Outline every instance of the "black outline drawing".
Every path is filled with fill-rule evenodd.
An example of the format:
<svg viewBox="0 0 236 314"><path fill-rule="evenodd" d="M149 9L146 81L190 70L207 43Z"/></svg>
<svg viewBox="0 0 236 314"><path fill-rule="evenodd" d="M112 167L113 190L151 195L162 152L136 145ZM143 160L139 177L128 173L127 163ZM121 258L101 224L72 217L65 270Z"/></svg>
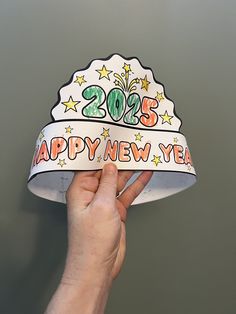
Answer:
<svg viewBox="0 0 236 314"><path fill-rule="evenodd" d="M158 164L161 163L162 163L161 158L161 156L155 155L153 155L153 160L152 158L151 162L154 162L155 166L158 167ZM154 159L157 157L158 159L158 163L156 164Z"/></svg>
<svg viewBox="0 0 236 314"><path fill-rule="evenodd" d="M96 137L94 141L92 141L92 139L88 136L87 135L84 139L85 145L87 145L88 151L88 158L90 161L94 160L96 153L96 151L101 142L101 139L97 137L97 138ZM89 139L92 143L93 145L97 139L98 140L99 140L99 142L95 149L94 153L94 157L92 158L90 158L90 150L89 145L88 145L86 140Z"/></svg>
<svg viewBox="0 0 236 314"><path fill-rule="evenodd" d="M183 156L184 147L181 145L173 145L173 149L174 161L176 164L185 164L184 158L182 158L186 156L185 155ZM182 159L183 162L180 162L180 163L176 161L176 158L175 147L180 147L183 149L180 151L178 149L178 154L179 156L179 151L182 155L182 157L178 156L180 159Z"/></svg>
<svg viewBox="0 0 236 314"><path fill-rule="evenodd" d="M173 149L173 144L168 144L167 148L163 143L159 143L159 145L158 146L161 151L163 155L164 159L165 162L168 163L170 162L170 156L171 152ZM170 145L171 145L171 149L169 153L169 160L166 160L165 156L166 156L165 152L163 152L162 148L159 146L162 145L165 147L166 150L169 146Z"/></svg>
<svg viewBox="0 0 236 314"><path fill-rule="evenodd" d="M139 94L135 92L130 94L129 95L126 102L127 105L130 109L126 112L125 113L123 118L123 122L126 124L131 125L136 125L140 122L140 118L136 116L136 113L138 113L140 109L141 105L141 99ZM127 123L129 122L125 121L125 117L127 116L130 111L131 113L130 117L133 117L137 119L137 123L133 124L134 123ZM139 96L138 97L139 102L136 105L133 101L130 105L129 101L130 97L135 95Z"/></svg>
<svg viewBox="0 0 236 314"><path fill-rule="evenodd" d="M177 115L175 108L175 104L174 101L167 96L166 97L165 87L161 82L157 81L154 75L153 71L150 67L144 66L138 58L134 56L132 57L125 57L122 55L118 53L112 53L114 54L110 54L108 57L104 58L96 58L90 61L86 67L74 71L70 78L66 83L61 86L57 93L57 95L58 97L56 102L52 107L50 111L50 113L52 121L56 121L53 116L52 113L53 110L60 102L61 97L60 96L61 89L66 86L73 82L73 78L75 74L75 73L87 70L91 65L93 62L98 61L106 61L110 60L113 56L119 56L125 60L126 61L130 61L134 59L138 60L139 63L142 68L147 70L151 71L151 72L153 76L154 82L162 86L163 88L163 92L165 96L165 98L173 103L173 111L175 116L179 119L180 123L180 125L178 131L179 133L182 126L182 122L181 118Z"/></svg>
<svg viewBox="0 0 236 314"><path fill-rule="evenodd" d="M72 96L69 96L69 100L67 101L61 102L61 105L62 103L65 107L64 113L69 112L67 111L71 110L75 112L77 112L77 110L76 106L80 103L82 102L80 101L74 101ZM77 104L74 105L75 109L75 110L72 108L68 108L70 109L66 110L67 108L68 107L64 104L70 102L70 98L72 102Z"/></svg>
<svg viewBox="0 0 236 314"><path fill-rule="evenodd" d="M36 164L36 157L38 153L39 149L40 146L38 145L36 145L33 155L33 156L31 164L31 171L32 169Z"/></svg>
<svg viewBox="0 0 236 314"><path fill-rule="evenodd" d="M117 122L121 120L125 113L126 109L126 96L123 90L119 88L115 87L116 88L112 88L109 92L106 99L106 107L109 114L109 115L113 121ZM111 115L108 103L108 98L112 91L113 92L114 90L118 90L117 91L121 92L124 97L124 106L122 114L119 119L115 120L113 116ZM117 104L117 99L115 105L116 109L118 107ZM120 102L119 103L120 105Z"/></svg>
<svg viewBox="0 0 236 314"><path fill-rule="evenodd" d="M139 162L141 158L143 162L148 162L152 146L151 143L145 143L144 148L140 147L139 149L137 145L135 142L131 142L130 145L132 152L133 154L132 144L134 144L137 148L138 151L143 150L141 151L145 151L146 149L147 144L149 147L148 156L147 154L147 158L145 161L140 155L140 157L137 161L135 158L133 153L134 160L135 162Z"/></svg>
<svg viewBox="0 0 236 314"><path fill-rule="evenodd" d="M47 162L50 158L50 154L48 148L47 142L44 139L41 143L37 152L37 156L35 156L37 166L41 161L45 160L43 161ZM44 146L45 144L46 148L48 159L45 159L45 155L44 153L45 149L42 153L41 151L43 144ZM39 157L40 156L42 155L43 158L40 157L40 160Z"/></svg>
<svg viewBox="0 0 236 314"><path fill-rule="evenodd" d="M184 164L186 165L190 164L191 167L193 167L193 163L191 154L189 149L188 146L186 146L184 152ZM190 157L191 162L186 162L188 163L185 162L186 154L186 148L188 151L188 153Z"/></svg>
<svg viewBox="0 0 236 314"><path fill-rule="evenodd" d="M131 160L130 153L130 149L131 147L130 142L124 141L120 141L118 147L119 147L118 150L118 158L119 162L130 162ZM128 154L125 154L122 156L127 157L130 159L128 160L121 160L120 157L120 144L123 143L128 144L128 145L127 149L125 146L124 151L128 151Z"/></svg>
<svg viewBox="0 0 236 314"><path fill-rule="evenodd" d="M108 157L106 158L105 157L106 152L107 150L108 142L109 144L112 148L113 150L114 145L117 145L116 154L116 158L114 159L112 159L109 153L110 160L115 161L117 161L118 149L118 142L116 139L113 143L113 146L111 140L109 140L111 139L107 140L103 155L103 160L106 161L107 161ZM108 154L106 155L108 156Z"/></svg>
<svg viewBox="0 0 236 314"><path fill-rule="evenodd" d="M141 85L141 89L143 89L147 92L148 92L149 86L151 83L149 80L148 82L147 75L146 73L143 79L141 78L140 78L142 86ZM147 90L146 87L144 87L144 83L143 82L144 80L147 84Z"/></svg>
<svg viewBox="0 0 236 314"><path fill-rule="evenodd" d="M54 172L60 171L61 170L65 172L71 172L81 170L74 167L73 169L62 169L48 170L40 171L34 174L28 179L27 183L28 183L34 179L38 174ZM145 171L150 170L154 172L166 172L181 173L194 176L196 179L197 177L197 175L193 173L189 173L188 171L182 171L172 170L154 169L140 168L142 169L138 169L138 171ZM81 169L82 170L85 171L96 171L101 170L101 166L100 168L96 168L91 170L92 169ZM127 168L129 169L124 169L127 170L132 171L135 169Z"/></svg>
<svg viewBox="0 0 236 314"><path fill-rule="evenodd" d="M55 137L51 138L50 143L50 159L54 161L55 160L58 158L59 154L63 153L67 148L68 144L67 140L63 137L61 136L57 136L59 137ZM64 149L58 153L56 158L54 160L51 155L52 149L52 140L56 138L56 139L60 138L64 139L66 143L65 149Z"/></svg>
<svg viewBox="0 0 236 314"><path fill-rule="evenodd" d="M86 104L82 109L81 112L84 117L89 118L97 118L102 119L106 117L106 110L104 108L100 108L106 101L106 94L104 90L101 86L97 85L88 85L82 92L82 97L86 100L92 100ZM88 88L92 88L90 87L97 87L101 89L104 97L103 101L98 105L97 106L93 106L95 107L99 110L97 111L103 112L104 116L99 117L95 116L94 117L92 116L86 115L84 112L84 110L98 99L98 97L99 96L95 95L90 98L85 98L84 93Z"/></svg>
<svg viewBox="0 0 236 314"><path fill-rule="evenodd" d="M168 120L172 120L171 119L175 117L170 115L169 115L167 110L165 110L165 113L161 115L160 113L159 116L160 116L162 120L162 124L168 123L170 126L171 125L173 124L171 122L169 123L168 122L168 121L164 121L164 118L161 117L164 116L167 114L169 118L170 116L170 119Z"/></svg>
<svg viewBox="0 0 236 314"><path fill-rule="evenodd" d="M53 109L61 103L61 99L60 94L62 88L72 83L75 73L83 71L89 68L93 62L98 61L105 61L110 60L113 56L117 55L124 59L126 62L134 59L138 60L138 61L142 68L151 71L154 81L158 84L162 86L165 98L173 103L173 112L175 116L179 119L180 123L178 130L170 130L152 129L152 131L165 132L170 132L182 134L184 137L184 134L180 131L183 123L181 119L176 112L176 107L174 102L170 97L166 96L165 87L162 83L156 80L152 69L143 65L137 57L130 57L128 58L118 53L114 53L105 58L97 58L90 61L86 67L74 71L69 80L64 84L60 88L57 93L57 100L53 106L52 106L50 111L51 121L44 126L43 129L47 126L53 123L58 123L66 121L68 122L68 119L55 120L55 119L52 113ZM43 173L56 172L61 170L65 172L69 171L70 172L78 170L74 168L72 169L59 169L43 171L40 171L34 174L28 179L28 184L36 175ZM185 171L170 170L152 169L153 172L166 172L181 173L189 175L197 176L196 174ZM135 127L126 125L118 125L111 122L107 121L104 123L122 127L140 130L145 130L146 128ZM90 122L92 121L81 119L69 119L70 122L77 121L83 121ZM93 171L90 169L82 169L85 171ZM148 169L142 169L137 170L139 171L143 171ZM101 121L93 120L95 122L101 123ZM188 150L191 160L192 160L190 152ZM36 157L36 151L33 156ZM100 168L96 168L95 170L100 170ZM129 168L125 170L134 170ZM190 162L186 164L191 164Z"/></svg>
<svg viewBox="0 0 236 314"><path fill-rule="evenodd" d="M71 136L69 137L68 137L67 141L68 145L67 156L68 154L68 159L73 160L75 160L77 158L77 154L78 154L84 151L85 147L85 142L83 138L79 136ZM79 139L77 138L81 139L84 144L84 146L82 150L78 152L75 152L75 157L73 158L70 157L70 148L69 150L70 145L71 144L69 144L71 140L70 140L71 138L75 138ZM77 147L76 144L75 147Z"/></svg>
<svg viewBox="0 0 236 314"><path fill-rule="evenodd" d="M144 96L142 99L141 106L141 108L140 113L141 111L140 119L140 123L146 127L149 128L151 128L158 124L159 118L158 113L153 109L155 109L159 107L159 103L155 98ZM156 123L154 125L148 126L143 123L141 119L142 116L143 118L143 116L148 119L151 116L147 113L145 113L142 111L142 107L144 100L145 99L147 98L148 99L154 100L156 102L157 106L155 107L151 107L150 110L151 112L155 113L155 114L157 118Z"/></svg>
<svg viewBox="0 0 236 314"><path fill-rule="evenodd" d="M110 77L108 76L114 71L110 70L107 69L105 64L103 64L102 69L98 70L100 69L94 70L99 73L99 80L103 79L104 78L105 78L110 81ZM105 76L101 77L102 74L99 72L103 70L104 67L107 72L107 77Z"/></svg>

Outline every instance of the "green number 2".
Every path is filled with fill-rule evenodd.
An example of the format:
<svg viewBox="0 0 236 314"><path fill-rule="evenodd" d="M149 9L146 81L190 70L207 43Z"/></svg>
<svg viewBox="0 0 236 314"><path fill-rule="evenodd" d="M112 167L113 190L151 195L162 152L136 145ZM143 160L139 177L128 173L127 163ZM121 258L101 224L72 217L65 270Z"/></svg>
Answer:
<svg viewBox="0 0 236 314"><path fill-rule="evenodd" d="M139 122L139 118L134 115L139 111L141 102L140 97L137 93L132 93L134 94L130 94L127 100L128 107L131 107L131 109L127 111L127 112L124 117L124 122L128 124L137 125Z"/></svg>
<svg viewBox="0 0 236 314"><path fill-rule="evenodd" d="M105 92L101 87L96 85L91 85L93 86L89 86L83 90L82 95L86 100L91 100L82 110L82 114L87 117L93 117L102 118L106 116L106 111L100 107L105 101Z"/></svg>

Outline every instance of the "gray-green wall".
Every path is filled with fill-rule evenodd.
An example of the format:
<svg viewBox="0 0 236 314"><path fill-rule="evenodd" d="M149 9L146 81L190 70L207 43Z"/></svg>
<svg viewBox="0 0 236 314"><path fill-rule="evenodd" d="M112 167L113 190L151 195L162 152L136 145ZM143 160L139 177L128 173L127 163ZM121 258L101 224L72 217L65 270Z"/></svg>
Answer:
<svg viewBox="0 0 236 314"><path fill-rule="evenodd" d="M129 211L127 226L127 255L125 264L119 277L114 284L107 307L107 314L126 314L236 314L236 240L235 169L236 151L235 146L236 34L236 1L202 0L162 0L157 1L145 0L97 0L75 1L0 0L0 136L1 140L0 161L1 173L0 250L0 314L35 314L42 313L56 287L62 271L66 252L66 210L65 206L38 198L27 191L26 182L36 137L41 127L50 121L49 111L57 98L57 91L70 77L73 71L87 65L92 58L105 57L114 52L118 52L126 56L138 56L143 64L152 68L157 77L166 87L167 95L175 101L177 114L183 119L182 132L186 135L198 176L198 184L183 192L162 200L132 207Z"/></svg>

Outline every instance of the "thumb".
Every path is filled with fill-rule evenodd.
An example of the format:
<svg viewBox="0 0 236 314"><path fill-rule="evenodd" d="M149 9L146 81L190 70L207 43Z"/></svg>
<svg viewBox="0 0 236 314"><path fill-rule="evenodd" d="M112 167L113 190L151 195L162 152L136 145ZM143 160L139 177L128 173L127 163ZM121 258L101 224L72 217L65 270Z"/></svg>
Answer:
<svg viewBox="0 0 236 314"><path fill-rule="evenodd" d="M117 188L117 184L118 172L116 165L112 163L107 163L109 164L105 164L103 168L99 186L95 196L94 201L98 200L97 199L101 200L106 204L115 204Z"/></svg>

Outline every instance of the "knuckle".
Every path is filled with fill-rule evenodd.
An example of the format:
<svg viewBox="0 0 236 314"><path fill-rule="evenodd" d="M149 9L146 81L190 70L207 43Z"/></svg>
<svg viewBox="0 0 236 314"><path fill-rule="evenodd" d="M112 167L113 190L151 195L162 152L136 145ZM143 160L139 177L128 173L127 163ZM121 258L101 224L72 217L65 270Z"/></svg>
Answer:
<svg viewBox="0 0 236 314"><path fill-rule="evenodd" d="M96 190L98 186L98 184L99 182L97 177L87 177L82 179L80 183L82 188L89 190Z"/></svg>
<svg viewBox="0 0 236 314"><path fill-rule="evenodd" d="M86 190L94 192L96 191L99 183L98 178L94 177L83 177L85 178L80 178L76 183L72 183L67 190L69 195L72 193L74 193L76 191L86 191Z"/></svg>
<svg viewBox="0 0 236 314"><path fill-rule="evenodd" d="M94 196L94 192L90 191L83 191L83 192L81 196L81 200L82 198L84 203L85 202L87 204L89 204L92 200Z"/></svg>
<svg viewBox="0 0 236 314"><path fill-rule="evenodd" d="M132 175L132 172L128 171L124 171L123 174L122 172L120 177L119 175L118 184L118 189L121 191L127 184Z"/></svg>
<svg viewBox="0 0 236 314"><path fill-rule="evenodd" d="M130 189L129 193L132 198L134 199L138 196L139 192L138 194L138 189L134 188Z"/></svg>
<svg viewBox="0 0 236 314"><path fill-rule="evenodd" d="M138 194L143 190L145 186L145 182L143 180L139 180L139 185L137 191L138 189Z"/></svg>
<svg viewBox="0 0 236 314"><path fill-rule="evenodd" d="M113 177L111 176L105 176L107 177L103 177L102 182L102 184L107 185L113 184Z"/></svg>
<svg viewBox="0 0 236 314"><path fill-rule="evenodd" d="M115 180L114 182L114 178L110 179L106 178L104 178L102 182L100 184L101 189L104 193L115 190L115 192L117 188L117 184ZM106 195L108 194L104 194L104 198Z"/></svg>
<svg viewBox="0 0 236 314"><path fill-rule="evenodd" d="M112 212L113 207L111 202L102 200L103 199L98 199L93 202L92 207L98 214L99 212L104 214L108 213L107 214Z"/></svg>
<svg viewBox="0 0 236 314"><path fill-rule="evenodd" d="M103 200L99 199L95 200L96 201L92 204L94 209L95 207L96 209L97 210L103 210L105 206L105 202Z"/></svg>
<svg viewBox="0 0 236 314"><path fill-rule="evenodd" d="M78 204L82 203L85 204L89 204L92 200L94 196L94 192L86 190L76 189L73 187L68 189L65 196L66 196L66 202L69 204L74 203L78 203Z"/></svg>

